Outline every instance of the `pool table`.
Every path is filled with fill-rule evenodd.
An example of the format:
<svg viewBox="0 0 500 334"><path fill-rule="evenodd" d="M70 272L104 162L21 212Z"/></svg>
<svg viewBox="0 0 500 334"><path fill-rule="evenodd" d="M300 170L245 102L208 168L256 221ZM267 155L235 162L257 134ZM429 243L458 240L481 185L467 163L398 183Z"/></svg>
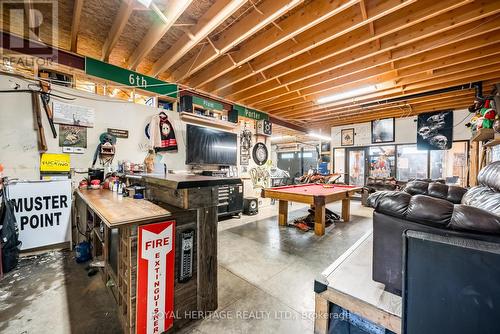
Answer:
<svg viewBox="0 0 500 334"><path fill-rule="evenodd" d="M279 216L278 221L279 225L286 226L288 218L288 201L310 204L315 207L315 225L314 229L316 235L321 236L325 234L325 205L332 202L338 201L342 200L342 218L344 222L348 222L350 218L350 199L353 194L360 191L362 188L358 186L327 184L303 184L296 185L266 188L262 190L261 195L264 198L279 199Z"/></svg>

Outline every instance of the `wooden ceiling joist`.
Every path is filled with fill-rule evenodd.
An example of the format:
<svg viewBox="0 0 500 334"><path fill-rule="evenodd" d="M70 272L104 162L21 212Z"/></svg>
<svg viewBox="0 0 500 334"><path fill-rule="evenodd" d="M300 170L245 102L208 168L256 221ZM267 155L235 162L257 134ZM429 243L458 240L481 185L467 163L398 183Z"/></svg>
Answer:
<svg viewBox="0 0 500 334"><path fill-rule="evenodd" d="M397 50L405 52L398 52L401 58L394 59L386 53L378 54L352 62L347 59L347 63L342 62L343 57L339 56L339 64L334 66L331 70L306 79L296 81L288 85L291 91L300 90L308 94L312 91L320 92L330 88L334 87L338 79L349 75L366 71L371 75L381 74L384 70L393 70L400 69L438 59L446 58L458 54L493 44L499 40L498 31L492 32L462 40L442 46L445 42L452 42L449 40L440 41L433 38L432 40L438 42L433 44L436 48L429 49L420 53L413 53L412 50L416 47L418 50L420 44L427 45L426 41L418 42L405 46ZM264 93L257 92L247 99L241 99L244 103L257 105L260 107L272 105L271 97L276 101L284 101L287 97L279 87L269 85ZM380 69L375 72L372 70L377 68ZM470 53L471 57L475 54Z"/></svg>
<svg viewBox="0 0 500 334"><path fill-rule="evenodd" d="M224 58L220 58L187 80L188 84L193 87L201 87L206 83L222 75L277 46L289 40L291 44L296 45L291 39L301 33L340 13L358 3L359 0L333 0L331 1L313 1L308 3L300 10L293 13L282 20L279 24L279 28L275 26L270 27L262 33L257 35L232 53L236 66Z"/></svg>
<svg viewBox="0 0 500 334"><path fill-rule="evenodd" d="M379 76L388 73L393 73L395 68L397 68L397 77L402 78L414 74L437 69L456 64L464 63L500 53L500 35L495 31L482 36L473 38L402 59L395 62L381 62L377 67L370 67L373 62L369 60L343 67L335 71L335 76L325 74L320 76L317 84L310 85L312 79L307 79L288 86L291 91L299 91L306 96L322 93L328 95L328 91L340 86L359 81L367 78ZM276 88L266 93L245 101L245 103L252 104L259 108L263 108L270 107L278 101L282 103L294 98L294 94L280 93Z"/></svg>
<svg viewBox="0 0 500 334"><path fill-rule="evenodd" d="M500 2L489 5L489 10L479 5L471 4L451 11L416 24L408 26L404 29L390 29L384 26L377 29L377 37L381 37L381 49L378 48L373 40L366 32L360 31L323 46L316 48L313 57L297 57L287 62L276 66L265 71L267 77L272 78L279 76L282 85L306 80L311 77L334 70L345 65L378 55L379 59L383 59L387 62L405 55L401 53L402 46L408 46L404 51L409 55L428 50L466 37L465 32L470 30L480 32L496 28L495 19L488 22L486 27L477 27L485 23L489 16L497 14L500 10ZM258 85L252 85L251 78L242 81L219 93L231 99L238 100L244 100L246 95L256 96L257 94L266 91L259 89ZM419 47L415 47L416 42L434 36L428 44L420 43ZM405 19L396 19L398 24L404 24ZM247 90L237 94L233 92L242 88ZM443 3L439 1L439 5L431 6L434 11ZM373 67L378 64L378 59L374 59ZM442 34L450 30L456 34ZM382 31L390 32L390 34L382 36ZM482 17L487 17L482 21L477 21ZM394 54L396 47L400 52ZM464 27L461 29L453 29L460 26Z"/></svg>
<svg viewBox="0 0 500 334"><path fill-rule="evenodd" d="M382 102L376 105L368 104L339 108L335 110L335 118L348 117L363 112L370 112L372 113L393 108L404 108L407 106L426 105L442 103L446 103L451 101L464 100L470 105L475 95L475 91L472 87L468 89L456 91L452 92L426 96L394 102ZM309 121L314 122L328 121L331 115L312 114L308 119ZM297 116L289 119L292 121L302 120L301 116Z"/></svg>
<svg viewBox="0 0 500 334"><path fill-rule="evenodd" d="M253 6L253 12L252 12L219 34L213 42L213 49L205 49L195 58L189 59L181 65L174 71L169 79L175 82L178 82L195 73L216 60L220 55L228 52L237 45L268 25L291 9L300 4L304 0L265 0Z"/></svg>
<svg viewBox="0 0 500 334"><path fill-rule="evenodd" d="M396 97L432 91L472 82L483 80L491 80L500 77L500 71L496 66L496 72L492 66L462 73L445 76L438 79L430 80L401 87L391 88L384 91L368 94L348 100L340 101L324 106L305 106L305 108L299 108L292 112L287 113L285 117L282 113L273 113L280 117L284 117L288 119L297 118L303 118L312 115L317 117L321 115L329 115L333 117L336 111L340 111L344 107L349 107L353 108L361 105L379 101L383 101L389 97Z"/></svg>
<svg viewBox="0 0 500 334"><path fill-rule="evenodd" d="M391 33L395 33L406 27L416 24L424 20L468 3L467 0L462 1L446 0L438 2L427 0L420 2L404 2L405 7L397 11L391 11L386 8L375 8L379 11L385 9L385 11L371 14L367 20L363 20L359 10L356 15L357 29L353 30L349 24L339 25L336 21L344 19L341 14L332 19L330 24L336 26L325 28L318 25L302 35L303 45L296 47L277 48L252 60L251 62L256 71L263 71L268 79L272 79L278 76L303 68L308 65L322 61L338 53L363 47L367 42L373 42L373 52L378 51L375 40ZM221 95L229 97L239 91L257 86L254 80L255 74L247 72L244 68L239 68L209 83L202 88L208 90L215 90ZM377 25L377 36L372 36L366 23L374 19ZM306 49L311 49L312 56L302 51ZM258 85L262 80L255 79Z"/></svg>
<svg viewBox="0 0 500 334"><path fill-rule="evenodd" d="M77 51L77 41L78 33L80 26L80 22L82 10L83 8L84 0L75 0L74 3L72 20L71 31L71 36L70 49L71 51L76 53Z"/></svg>
<svg viewBox="0 0 500 334"><path fill-rule="evenodd" d="M126 62L129 69L135 70L137 67L146 56L157 44L161 39L171 28L192 2L192 0L169 0L166 5L166 8L162 11L163 15L163 18L155 20L152 26L148 31L145 36Z"/></svg>
<svg viewBox="0 0 500 334"><path fill-rule="evenodd" d="M247 1L243 0L217 0L208 10L205 14L202 15L195 26L187 28L187 32L176 41L154 64L151 73L153 76L157 76L171 67L185 55L194 47L203 40L215 29L243 5Z"/></svg>
<svg viewBox="0 0 500 334"><path fill-rule="evenodd" d="M482 43L489 44L488 39L495 38L490 35L486 37L486 40L475 40L476 37L493 32L497 32L499 27L494 19L477 23L472 22L465 26L459 27L453 30L441 33L412 44L405 47L394 49L389 56L387 53L377 54L370 58L363 56L368 53L361 51L353 55L359 60L354 60L350 57L352 53L347 54L344 56L339 55L329 63L324 62L325 67L317 69L321 74L312 79L294 80L294 83L288 85L292 90L299 89L303 90L311 86L324 84L325 87L336 71L342 72L343 66L349 65L349 70L354 72L381 64L385 64L403 59L424 52L433 50L444 45L453 45L460 50L462 46L458 46L459 42L464 41L469 41L463 44L463 50L480 46ZM313 68L308 68L308 73L314 72ZM454 52L452 47L447 50L450 51L449 55ZM467 30L463 28L475 28L475 30ZM441 55L446 56L445 48ZM280 78L281 82L286 81L286 79ZM269 107L268 111L276 108ZM464 31L469 31L465 35ZM359 65L350 65L355 63ZM279 95L278 91L275 95Z"/></svg>
<svg viewBox="0 0 500 334"><path fill-rule="evenodd" d="M118 13L115 18L108 35L106 40L104 43L102 50L101 60L109 61L109 57L111 53L119 39L128 21L128 20L134 9L134 0L123 0L120 6Z"/></svg>

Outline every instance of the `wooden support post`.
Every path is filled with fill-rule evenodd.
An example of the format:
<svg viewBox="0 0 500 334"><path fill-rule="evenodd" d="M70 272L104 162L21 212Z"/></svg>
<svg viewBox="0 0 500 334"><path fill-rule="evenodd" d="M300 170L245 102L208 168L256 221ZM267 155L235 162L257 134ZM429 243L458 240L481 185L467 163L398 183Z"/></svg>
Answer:
<svg viewBox="0 0 500 334"><path fill-rule="evenodd" d="M324 334L328 333L328 322L329 318L328 301L319 294L315 294L315 313L314 334Z"/></svg>
<svg viewBox="0 0 500 334"><path fill-rule="evenodd" d="M350 218L350 198L348 197L344 199L342 199L342 218L344 221L345 222L349 222Z"/></svg>
<svg viewBox="0 0 500 334"><path fill-rule="evenodd" d="M479 142L475 141L471 141L470 144L470 151L469 155L470 155L469 163L470 163L468 171L469 171L469 186L472 187L477 185L477 175L479 171Z"/></svg>
<svg viewBox="0 0 500 334"><path fill-rule="evenodd" d="M325 234L325 203L324 198L319 197L315 197L314 199L315 213L314 222L315 220L314 229L315 233L317 236L321 236Z"/></svg>
<svg viewBox="0 0 500 334"><path fill-rule="evenodd" d="M288 221L288 201L280 200L279 201L279 225L282 226L286 226Z"/></svg>
<svg viewBox="0 0 500 334"><path fill-rule="evenodd" d="M197 251L199 269L198 276L198 308L202 311L212 311L216 310L218 305L217 292L217 224L218 219L217 214L217 206L198 209L198 217L197 222L198 226L198 253Z"/></svg>
<svg viewBox="0 0 500 334"><path fill-rule="evenodd" d="M324 205L319 205L315 206L315 223L314 227L315 233L316 235L321 236L325 234L325 205L323 204Z"/></svg>

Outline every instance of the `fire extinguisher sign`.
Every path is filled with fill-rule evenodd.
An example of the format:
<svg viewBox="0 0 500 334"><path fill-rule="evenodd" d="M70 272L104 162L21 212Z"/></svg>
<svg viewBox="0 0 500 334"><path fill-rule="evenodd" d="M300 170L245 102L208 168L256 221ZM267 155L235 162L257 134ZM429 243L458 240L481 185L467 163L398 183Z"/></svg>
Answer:
<svg viewBox="0 0 500 334"><path fill-rule="evenodd" d="M174 273L175 255L175 222L171 221L139 226L138 231L138 253L136 307L136 334L160 334L172 327L173 323L173 315L174 289L174 283L175 277Z"/></svg>

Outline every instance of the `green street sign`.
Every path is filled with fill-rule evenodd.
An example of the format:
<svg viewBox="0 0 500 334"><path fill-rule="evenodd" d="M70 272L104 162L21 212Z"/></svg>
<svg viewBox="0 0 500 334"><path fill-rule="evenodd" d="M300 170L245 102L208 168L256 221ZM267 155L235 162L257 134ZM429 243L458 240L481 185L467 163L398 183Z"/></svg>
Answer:
<svg viewBox="0 0 500 334"><path fill-rule="evenodd" d="M243 106L238 105L234 105L233 108L234 109L238 111L238 115L244 117L256 120L268 120L269 118L268 114L253 109L247 108Z"/></svg>
<svg viewBox="0 0 500 334"><path fill-rule="evenodd" d="M204 108L211 110L217 110L222 111L223 109L223 104L219 102L203 98L197 96L193 96L192 102L194 104L202 106Z"/></svg>
<svg viewBox="0 0 500 334"><path fill-rule="evenodd" d="M161 95L164 95L171 98L177 98L178 87L176 84L172 84L132 71L110 64L89 57L85 57L85 73L89 75L97 77L124 85L134 87Z"/></svg>

